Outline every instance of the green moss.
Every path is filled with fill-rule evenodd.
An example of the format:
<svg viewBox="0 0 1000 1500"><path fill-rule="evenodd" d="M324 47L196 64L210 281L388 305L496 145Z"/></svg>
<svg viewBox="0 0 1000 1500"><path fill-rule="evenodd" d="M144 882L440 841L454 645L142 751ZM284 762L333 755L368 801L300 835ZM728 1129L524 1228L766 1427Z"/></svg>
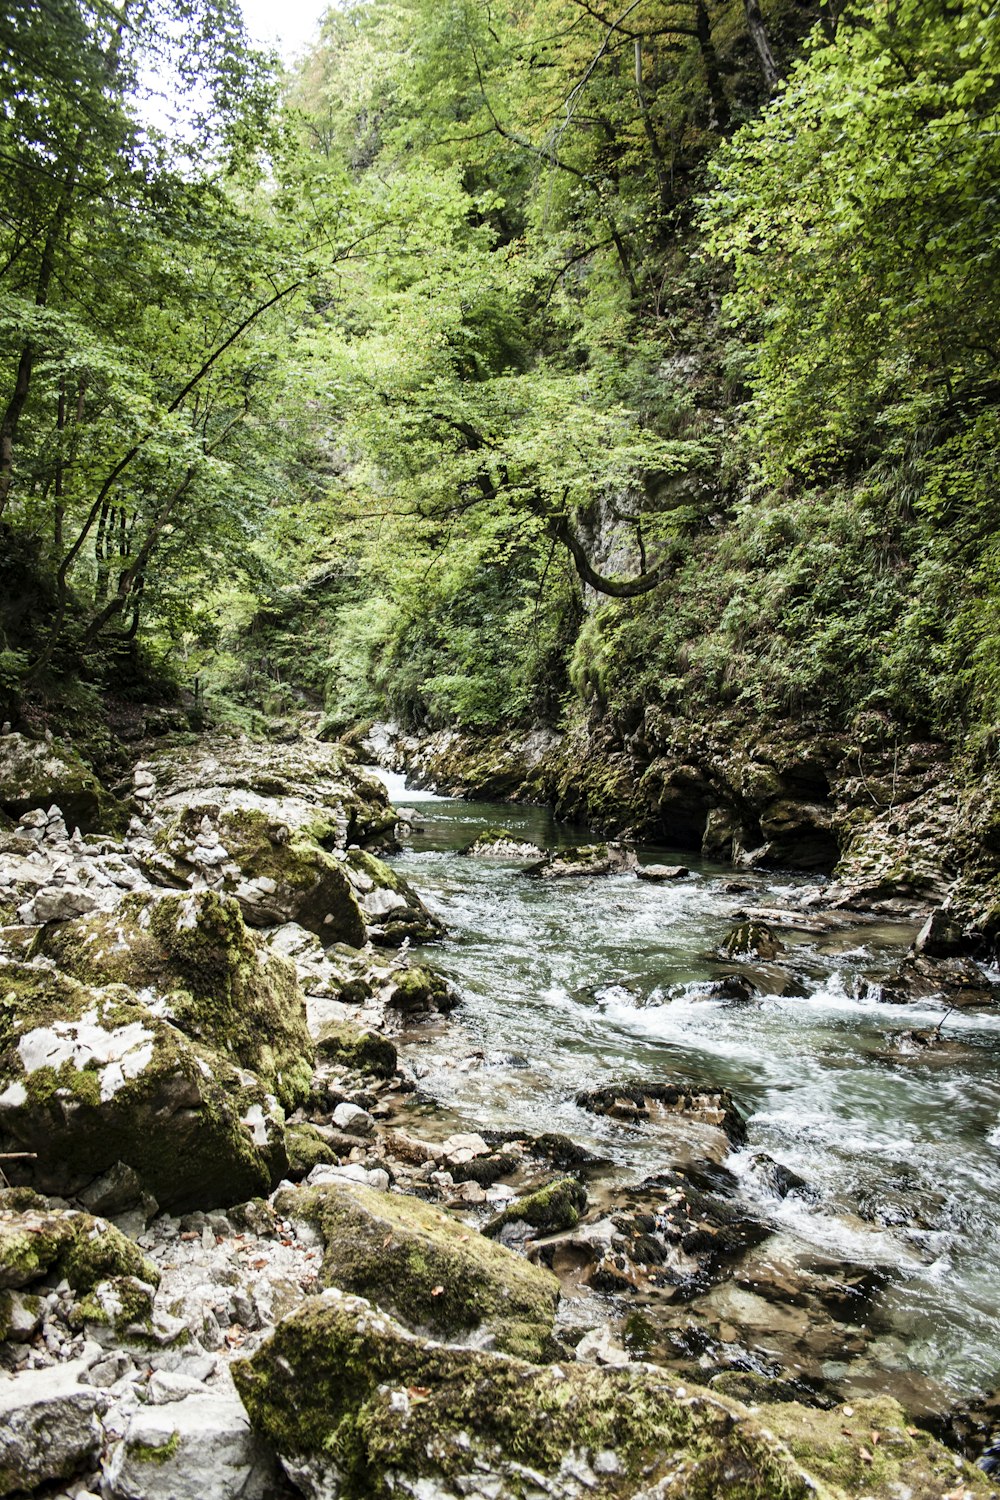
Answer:
<svg viewBox="0 0 1000 1500"><path fill-rule="evenodd" d="M398 1063L396 1048L389 1039L346 1022L326 1024L316 1045L317 1056L338 1063L360 1072L368 1073L381 1078L394 1077Z"/></svg>
<svg viewBox="0 0 1000 1500"><path fill-rule="evenodd" d="M172 1026L151 1015L124 986L92 990L51 969L0 964L0 1083L22 1083L28 1096L23 1104L7 1110L6 1127L21 1149L37 1153L37 1162L15 1164L18 1175L54 1193L72 1193L119 1161L133 1168L161 1206L179 1211L237 1201L273 1188L287 1166L280 1120L274 1121L265 1144L257 1146L240 1121L254 1105L266 1113L273 1108L260 1085L243 1083L240 1074L220 1056L200 1049ZM151 1043L151 1058L135 1078L125 1080L108 1099L101 1100L99 1072L41 1069L25 1075L17 1040L35 1028L59 1022L68 1024L96 1014L107 1030L137 1024Z"/></svg>
<svg viewBox="0 0 1000 1500"><path fill-rule="evenodd" d="M452 1488L484 1468L507 1473L506 1494L542 1491L572 1453L585 1459L601 1452L615 1454L616 1472L596 1476L590 1492L600 1496L630 1493L637 1483L669 1500L807 1500L829 1493L813 1487L783 1449L742 1413L697 1391L692 1399L676 1400L673 1384L649 1371L606 1371L570 1365L554 1369L532 1367L517 1360L463 1349L423 1345L356 1303L313 1299L284 1323L252 1361L233 1365L234 1379L254 1424L287 1456L308 1455L341 1471L343 1500L391 1494L393 1474Z"/></svg>
<svg viewBox="0 0 1000 1500"><path fill-rule="evenodd" d="M527 1358L542 1359L548 1348L558 1296L558 1281L548 1272L532 1265L419 1199L340 1184L288 1193L277 1205L283 1214L305 1217L317 1225L327 1245L321 1275L324 1283L369 1298L413 1326L426 1328L443 1337L459 1337L483 1325L495 1335L499 1347Z"/></svg>
<svg viewBox="0 0 1000 1500"><path fill-rule="evenodd" d="M131 1461L140 1464L164 1465L174 1458L181 1446L181 1436L176 1430L163 1445L157 1446L141 1443L131 1443L128 1447L128 1456Z"/></svg>
<svg viewBox="0 0 1000 1500"><path fill-rule="evenodd" d="M10 1210L0 1211L0 1286L13 1287L25 1286L47 1274L64 1277L76 1292L89 1293L101 1281L121 1277L134 1277L155 1286L159 1283L159 1272L133 1242L112 1225L85 1213L63 1210L29 1208L21 1212Z"/></svg>
<svg viewBox="0 0 1000 1500"><path fill-rule="evenodd" d="M514 1223L525 1223L543 1235L575 1228L587 1207L587 1195L585 1189L574 1178L560 1178L511 1204L484 1226L483 1234L492 1237L499 1236L505 1226Z"/></svg>
<svg viewBox="0 0 1000 1500"><path fill-rule="evenodd" d="M444 978L423 965L413 965L395 977L394 988L389 1000L390 1005L407 1013L432 1011L449 1012L459 1003L459 997Z"/></svg>
<svg viewBox="0 0 1000 1500"><path fill-rule="evenodd" d="M306 1101L312 1081L313 1049L306 1022L304 1001L291 963L267 948L246 926L237 901L210 892L159 899L129 896L118 911L68 922L42 938L42 951L75 977L89 983L121 982L140 990L149 986L168 996L171 1019L186 1034L228 1055L240 1066L254 1071L288 1110ZM79 1082L72 1090L85 1097Z"/></svg>
<svg viewBox="0 0 1000 1500"><path fill-rule="evenodd" d="M286 1142L289 1164L289 1176L294 1182L306 1176L316 1165L336 1163L339 1159L336 1153L315 1126L305 1123L286 1126Z"/></svg>

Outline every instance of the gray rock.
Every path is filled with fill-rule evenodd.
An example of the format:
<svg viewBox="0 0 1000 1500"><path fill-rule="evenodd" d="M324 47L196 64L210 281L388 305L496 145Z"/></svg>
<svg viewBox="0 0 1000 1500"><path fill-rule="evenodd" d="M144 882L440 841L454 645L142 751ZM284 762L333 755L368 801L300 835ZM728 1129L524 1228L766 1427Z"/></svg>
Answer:
<svg viewBox="0 0 1000 1500"><path fill-rule="evenodd" d="M108 1406L104 1392L80 1382L86 1371L86 1362L81 1360L23 1372L0 1383L0 1495L33 1489L46 1481L67 1478L92 1463L101 1449L102 1431L99 1419Z"/></svg>
<svg viewBox="0 0 1000 1500"><path fill-rule="evenodd" d="M372 1134L375 1128L375 1122L372 1116L364 1109L348 1102L344 1102L336 1107L333 1113L333 1123L340 1129L350 1134L365 1136Z"/></svg>
<svg viewBox="0 0 1000 1500"><path fill-rule="evenodd" d="M281 1491L276 1461L268 1445L252 1432L246 1413L236 1395L208 1393L141 1408L134 1413L124 1438L114 1452L106 1472L108 1489L119 1500L269 1500Z"/></svg>

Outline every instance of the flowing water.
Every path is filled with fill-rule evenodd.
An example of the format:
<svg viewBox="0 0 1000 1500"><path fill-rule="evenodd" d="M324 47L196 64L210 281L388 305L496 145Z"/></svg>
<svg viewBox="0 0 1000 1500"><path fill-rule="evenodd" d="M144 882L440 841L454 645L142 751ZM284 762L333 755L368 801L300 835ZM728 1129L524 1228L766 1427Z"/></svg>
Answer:
<svg viewBox="0 0 1000 1500"><path fill-rule="evenodd" d="M466 858L458 852L484 827L505 827L541 845L580 843L582 831L554 824L544 811L436 798L406 787L402 778L380 771L396 806L416 806L420 826L394 863L447 925L449 937L425 955L454 981L465 1002L447 1024L411 1041L404 1052L425 1090L473 1125L563 1132L611 1159L622 1181L634 1181L664 1165L654 1133L590 1115L573 1103L577 1090L613 1080L686 1078L727 1086L749 1113L749 1146L728 1158L747 1197L779 1230L840 1259L891 1266L897 1274L882 1297L883 1363L933 1376L957 1396L996 1386L1000 1365L1000 1083L1000 1009L950 1014L943 1033L954 1045L928 1053L898 1051L902 1032L942 1021L940 1005L896 1006L856 997L856 977L884 973L899 961L914 929L891 925L792 939L780 963L755 966L755 981L771 992L749 1005L707 998L708 981L725 968L714 954L742 904L781 906L797 877L775 876L749 894L727 894L721 887L733 871L660 850L640 849L640 860L690 864L691 877L659 886L629 876L544 881L525 878L518 863ZM774 1196L752 1164L762 1150L816 1188L814 1199Z"/></svg>

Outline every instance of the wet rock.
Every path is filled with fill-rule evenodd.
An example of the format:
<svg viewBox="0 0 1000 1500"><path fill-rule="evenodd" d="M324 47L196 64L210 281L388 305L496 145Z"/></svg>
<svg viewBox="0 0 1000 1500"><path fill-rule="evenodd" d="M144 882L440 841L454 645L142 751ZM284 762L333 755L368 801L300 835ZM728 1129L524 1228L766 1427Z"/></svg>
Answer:
<svg viewBox="0 0 1000 1500"><path fill-rule="evenodd" d="M573 1140L565 1134L549 1132L530 1139L529 1146L532 1153L562 1170L594 1169L606 1164L606 1160Z"/></svg>
<svg viewBox="0 0 1000 1500"><path fill-rule="evenodd" d="M125 986L92 989L45 967L0 963L0 1151L33 1153L34 1159L10 1163L8 1175L43 1191L70 1197L121 1163L135 1170L145 1190L164 1208L182 1210L202 1205L214 1207L270 1191L285 1172L283 1116L275 1100L255 1078L192 1040L148 1009Z"/></svg>
<svg viewBox="0 0 1000 1500"><path fill-rule="evenodd" d="M236 900L204 890L183 896L127 895L118 910L68 925L44 937L39 948L65 971L91 984L124 983L136 991L152 991L164 1001L158 1011L188 1036L253 1071L286 1109L293 1109L308 1097L313 1073L313 1045L307 1029L305 1003L292 965L275 953L247 927Z"/></svg>
<svg viewBox="0 0 1000 1500"><path fill-rule="evenodd" d="M620 1367L631 1363L631 1357L627 1350L615 1340L609 1325L588 1331L576 1346L575 1354L578 1361L588 1362L603 1366Z"/></svg>
<svg viewBox="0 0 1000 1500"><path fill-rule="evenodd" d="M386 1000L388 1007L408 1017L415 1015L436 1013L449 1014L460 1002L460 996L444 977L421 965L413 965L394 975Z"/></svg>
<svg viewBox="0 0 1000 1500"><path fill-rule="evenodd" d="M575 1103L591 1113L603 1115L632 1124L670 1123L672 1117L681 1116L687 1120L719 1128L732 1143L740 1144L747 1138L743 1115L728 1090L703 1088L693 1083L660 1084L638 1081L607 1085L577 1093Z"/></svg>
<svg viewBox="0 0 1000 1500"><path fill-rule="evenodd" d="M1000 989L988 980L982 970L971 959L955 958L938 959L920 955L906 958L894 972L881 979L866 979L859 982L862 992L889 1004L909 1004L937 998L954 1008L991 1006L1000 998Z"/></svg>
<svg viewBox="0 0 1000 1500"><path fill-rule="evenodd" d="M754 957L765 960L773 959L785 951L784 946L767 924L759 921L746 920L734 927L720 946L720 954L729 957Z"/></svg>
<svg viewBox="0 0 1000 1500"><path fill-rule="evenodd" d="M283 1192L277 1201L278 1211L293 1220L304 1219L318 1229L326 1246L321 1274L324 1284L367 1297L412 1327L425 1328L449 1340L466 1339L479 1329L492 1336L498 1347L535 1360L544 1356L551 1335L559 1285L551 1275L417 1199L345 1183Z"/></svg>
<svg viewBox="0 0 1000 1500"><path fill-rule="evenodd" d="M913 947L916 955L933 959L952 957L962 952L966 944L961 925L942 908L936 908L928 917L914 941Z"/></svg>
<svg viewBox="0 0 1000 1500"><path fill-rule="evenodd" d="M751 1159L754 1174L774 1196L783 1199L792 1194L814 1201L818 1196L817 1190L792 1169L776 1161L765 1153L755 1153Z"/></svg>
<svg viewBox="0 0 1000 1500"><path fill-rule="evenodd" d="M164 1403L154 1402L138 1409L131 1418L126 1434L114 1452L106 1474L109 1491L122 1500L269 1500L285 1493L272 1449L253 1431L242 1404L235 1395L202 1392Z"/></svg>
<svg viewBox="0 0 1000 1500"><path fill-rule="evenodd" d="M637 878L643 881L654 883L662 883L676 881L687 877L691 874L687 866L679 865L670 866L659 864L653 864L645 866L638 866L635 871Z"/></svg>
<svg viewBox="0 0 1000 1500"><path fill-rule="evenodd" d="M367 937L374 943L389 947L398 947L405 941L416 944L437 940L444 934L442 924L429 912L408 882L383 861L361 849L353 848L348 850L345 861L345 871L352 884L365 921Z"/></svg>
<svg viewBox="0 0 1000 1500"><path fill-rule="evenodd" d="M529 1237L547 1235L574 1228L588 1208L587 1192L575 1179L566 1177L557 1180L515 1201L488 1222L483 1229L483 1234L507 1243L515 1243Z"/></svg>
<svg viewBox="0 0 1000 1500"><path fill-rule="evenodd" d="M728 974L707 983L702 993L706 999L715 999L740 1003L748 1003L757 997L758 990L750 978L742 974Z"/></svg>
<svg viewBox="0 0 1000 1500"><path fill-rule="evenodd" d="M102 1446L103 1434L99 1419L107 1409L107 1399L100 1389L80 1383L86 1371L86 1362L81 1360L23 1372L10 1379L0 1375L0 1495L30 1491L47 1481L66 1479L93 1466Z"/></svg>
<svg viewBox="0 0 1000 1500"><path fill-rule="evenodd" d="M603 843L549 851L541 861L525 870L525 874L541 879L567 878L627 873L637 869L638 863L635 852L618 843Z"/></svg>
<svg viewBox="0 0 1000 1500"><path fill-rule="evenodd" d="M103 827L120 815L120 809L92 772L71 748L59 740L32 740L21 734L0 735L0 809L16 818L24 814L57 806L70 825L88 832Z"/></svg>
<svg viewBox="0 0 1000 1500"><path fill-rule="evenodd" d="M537 1242L528 1252L532 1258L551 1267L567 1286L586 1285L602 1292L655 1292L660 1300L694 1297L728 1276L734 1263L771 1234L769 1225L748 1211L737 1197L738 1181L724 1169L706 1163L701 1167L662 1173L618 1194L602 1220L579 1225L576 1229Z"/></svg>
<svg viewBox="0 0 1000 1500"><path fill-rule="evenodd" d="M506 829L488 829L480 830L472 843L460 851L464 855L480 858L496 858L506 860L537 860L545 858L545 853L541 848Z"/></svg>

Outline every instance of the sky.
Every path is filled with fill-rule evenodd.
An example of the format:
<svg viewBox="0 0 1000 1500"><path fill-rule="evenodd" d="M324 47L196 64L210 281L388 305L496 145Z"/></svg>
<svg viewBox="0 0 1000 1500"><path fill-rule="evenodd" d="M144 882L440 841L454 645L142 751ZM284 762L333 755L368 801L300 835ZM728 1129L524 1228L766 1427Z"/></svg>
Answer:
<svg viewBox="0 0 1000 1500"><path fill-rule="evenodd" d="M259 43L277 46L286 61L290 61L301 53L317 32L319 18L329 6L330 0L240 0L246 24L253 39Z"/></svg>

